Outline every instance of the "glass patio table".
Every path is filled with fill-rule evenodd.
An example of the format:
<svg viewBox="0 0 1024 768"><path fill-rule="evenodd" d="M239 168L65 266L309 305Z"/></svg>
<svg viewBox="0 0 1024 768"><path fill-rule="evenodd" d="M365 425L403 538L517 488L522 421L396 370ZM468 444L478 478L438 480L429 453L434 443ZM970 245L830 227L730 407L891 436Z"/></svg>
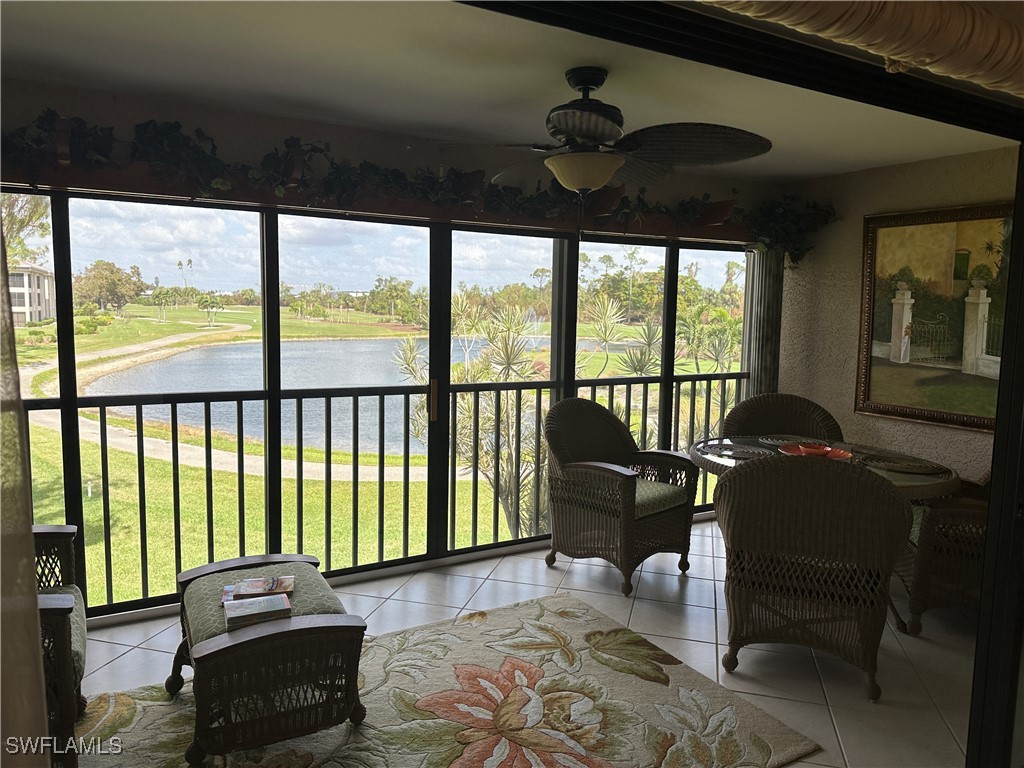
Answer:
<svg viewBox="0 0 1024 768"><path fill-rule="evenodd" d="M702 470L718 475L742 462L775 455L790 455L796 462L807 456L824 456L834 460L860 464L892 482L907 499L916 500L951 495L960 487L960 477L954 470L929 460L886 449L844 442L834 442L792 435L764 435L760 436L736 436L728 438L711 438L698 441L692 445L689 454L692 461Z"/></svg>

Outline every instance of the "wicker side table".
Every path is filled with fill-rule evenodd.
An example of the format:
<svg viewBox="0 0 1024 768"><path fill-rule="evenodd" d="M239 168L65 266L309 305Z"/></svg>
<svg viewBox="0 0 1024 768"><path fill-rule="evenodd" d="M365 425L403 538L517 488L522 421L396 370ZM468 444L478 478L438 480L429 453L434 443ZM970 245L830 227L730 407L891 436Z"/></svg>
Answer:
<svg viewBox="0 0 1024 768"><path fill-rule="evenodd" d="M164 688L173 695L183 687L182 665L192 666L196 713L194 738L184 754L188 764L200 766L207 754L226 754L316 732L349 721L358 726L367 714L358 697L358 665L366 624L361 617L346 614L339 599L316 569L320 561L306 555L265 555L237 558L203 566L178 574L183 637ZM242 578L289 574L296 576L292 616L227 631L220 602L221 588Z"/></svg>

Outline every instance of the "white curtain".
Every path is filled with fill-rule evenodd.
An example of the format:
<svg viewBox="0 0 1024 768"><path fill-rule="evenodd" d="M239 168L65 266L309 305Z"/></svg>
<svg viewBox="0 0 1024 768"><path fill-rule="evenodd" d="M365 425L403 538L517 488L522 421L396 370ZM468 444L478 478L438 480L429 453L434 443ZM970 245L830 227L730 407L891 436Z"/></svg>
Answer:
<svg viewBox="0 0 1024 768"><path fill-rule="evenodd" d="M0 397L0 488L0 621L0 689L2 693L2 708L0 712L0 749L6 748L8 737L27 738L46 735L45 706L36 583L34 568L34 549L31 533L31 491L28 480L27 417L20 396L8 278L6 247L0 234ZM19 766L46 766L49 761L44 754L6 755Z"/></svg>

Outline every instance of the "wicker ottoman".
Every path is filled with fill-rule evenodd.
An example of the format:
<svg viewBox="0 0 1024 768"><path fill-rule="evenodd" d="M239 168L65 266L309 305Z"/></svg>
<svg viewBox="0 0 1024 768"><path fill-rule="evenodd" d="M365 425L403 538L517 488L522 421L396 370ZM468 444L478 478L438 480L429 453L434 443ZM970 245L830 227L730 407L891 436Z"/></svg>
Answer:
<svg viewBox="0 0 1024 768"><path fill-rule="evenodd" d="M183 637L164 687L173 695L183 687L182 665L192 666L196 713L194 738L184 754L189 765L200 766L207 754L226 754L312 733L350 720L358 726L367 712L359 700L357 678L359 657L366 624L360 617L347 615L339 599L317 570L318 559L303 555L266 555L237 558L192 569L178 575ZM245 577L295 575L291 616L227 631L221 599L223 587Z"/></svg>

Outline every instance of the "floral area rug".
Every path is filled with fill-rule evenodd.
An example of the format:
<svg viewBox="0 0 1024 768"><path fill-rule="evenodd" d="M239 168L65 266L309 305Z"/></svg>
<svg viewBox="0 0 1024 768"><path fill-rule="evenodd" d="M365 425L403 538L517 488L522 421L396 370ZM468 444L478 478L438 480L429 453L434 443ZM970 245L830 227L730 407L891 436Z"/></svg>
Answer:
<svg viewBox="0 0 1024 768"><path fill-rule="evenodd" d="M208 766L280 768L607 768L774 768L816 751L817 745L718 684L707 679L661 649L573 596L556 595L365 639L360 665L361 699L369 714L358 728L348 723L311 735L260 748L205 759ZM86 768L181 766L192 735L194 706L190 682L173 700L159 685L94 697L78 727L79 737L102 739L104 748L119 741L121 753L83 755L79 764Z"/></svg>

